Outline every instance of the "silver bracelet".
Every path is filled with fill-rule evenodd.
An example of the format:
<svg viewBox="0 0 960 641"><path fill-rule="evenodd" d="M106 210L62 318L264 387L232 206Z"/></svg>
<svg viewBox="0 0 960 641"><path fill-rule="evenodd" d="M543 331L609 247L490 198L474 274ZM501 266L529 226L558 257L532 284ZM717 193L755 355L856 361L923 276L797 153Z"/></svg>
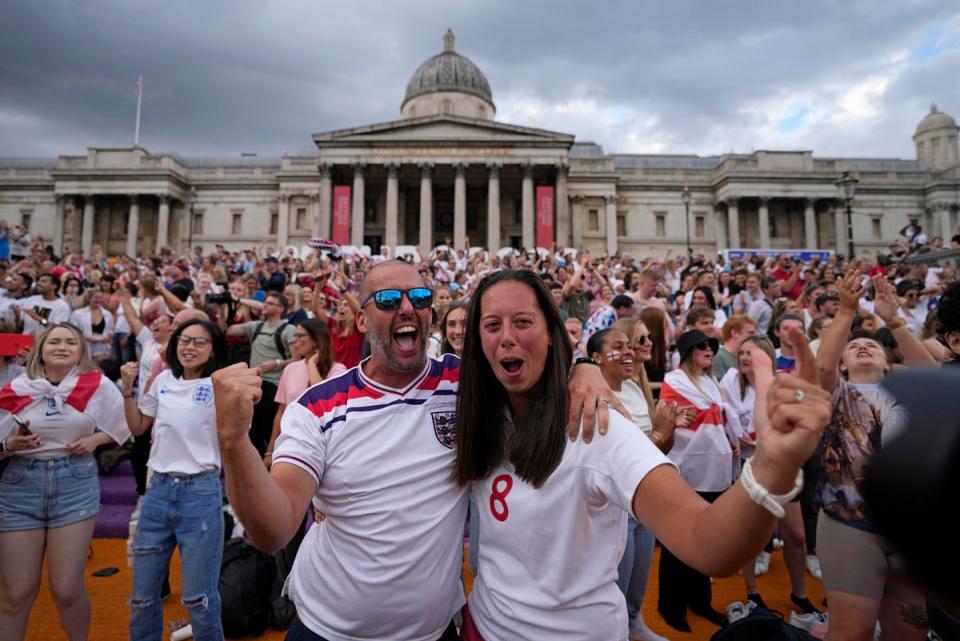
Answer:
<svg viewBox="0 0 960 641"><path fill-rule="evenodd" d="M768 489L759 484L755 478L752 469L752 458L746 461L741 470L740 481L742 486L751 500L765 509L778 519L782 518L786 515L783 506L796 497L803 488L803 469L798 470L794 488L785 494L777 495L770 493Z"/></svg>

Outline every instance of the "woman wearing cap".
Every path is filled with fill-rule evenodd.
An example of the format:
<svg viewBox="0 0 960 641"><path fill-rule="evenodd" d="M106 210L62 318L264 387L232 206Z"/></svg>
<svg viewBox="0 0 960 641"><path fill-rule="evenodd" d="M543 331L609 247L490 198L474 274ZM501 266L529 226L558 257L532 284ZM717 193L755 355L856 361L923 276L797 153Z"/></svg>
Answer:
<svg viewBox="0 0 960 641"><path fill-rule="evenodd" d="M713 358L719 347L718 341L697 330L690 330L679 337L677 343L680 359L680 367L666 374L660 396L661 400L675 403L681 407L694 407L698 411L696 417L688 428L678 428L674 435L674 446L668 456L677 466L683 479L706 501L713 502L733 483L734 454L739 452L738 439L728 432L723 406L724 400L719 386L712 373ZM664 547L659 566L659 590L658 610L670 626L682 631L690 631L686 618L687 605L695 613L718 625L724 624L724 616L712 608L710 577L685 564Z"/></svg>
<svg viewBox="0 0 960 641"><path fill-rule="evenodd" d="M632 515L687 562L714 576L731 575L764 545L783 503L798 491L799 467L814 449L829 415L829 395L807 380L785 375L759 396L758 416L773 418L759 422L762 446L739 483L711 505L694 494L667 459L637 427L618 414L610 412L608 433L589 442L569 440L566 429L572 349L558 310L541 278L529 271L502 271L487 276L479 285L470 308L458 391L455 477L460 484L472 483L478 502L482 537L480 571L469 598L461 632L465 641L505 639L566 641L589 639L628 641L628 623L624 597L615 584L628 515Z"/></svg>

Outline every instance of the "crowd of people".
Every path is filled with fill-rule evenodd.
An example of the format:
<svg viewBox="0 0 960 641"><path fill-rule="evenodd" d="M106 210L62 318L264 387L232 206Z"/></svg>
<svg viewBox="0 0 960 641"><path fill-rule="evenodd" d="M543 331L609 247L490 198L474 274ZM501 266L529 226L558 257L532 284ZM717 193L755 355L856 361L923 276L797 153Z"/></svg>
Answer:
<svg viewBox="0 0 960 641"><path fill-rule="evenodd" d="M689 632L688 611L721 626L728 618L712 606L711 577L743 573L745 608L766 607L756 577L768 572L773 541L782 540L796 625L826 628L830 640L872 639L878 622L884 639L926 639L925 594L898 574L897 556L873 525L860 488L872 454L908 428L909 416L880 384L891 369L960 364L960 281L952 264L905 263L896 255L802 261L784 253L740 258L599 256L571 250L489 252L440 247L422 258L350 255L325 240L304 256L263 247L106 257L101 250L59 256L39 238L18 256L0 260L0 467L0 639L23 639L46 558L51 593L67 638L86 639L91 618L82 574L99 506L98 468L129 454L137 491L129 629L131 639L161 639L170 557L177 548L183 561L182 596L196 639L223 639L218 584L224 541L224 493L253 545L274 552L308 527L286 588L297 609L287 639L662 639L643 621L642 608L657 542L661 543L657 610L669 627ZM460 580L465 521L474 586L466 600ZM812 603L805 587L808 580L824 581L826 603Z"/></svg>

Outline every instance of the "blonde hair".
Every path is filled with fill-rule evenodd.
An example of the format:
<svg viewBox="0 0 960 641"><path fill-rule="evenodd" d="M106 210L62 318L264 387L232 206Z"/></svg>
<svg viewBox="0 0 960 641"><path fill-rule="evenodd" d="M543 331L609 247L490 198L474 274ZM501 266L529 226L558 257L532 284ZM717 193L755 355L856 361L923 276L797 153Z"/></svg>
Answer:
<svg viewBox="0 0 960 641"><path fill-rule="evenodd" d="M648 406L649 411L652 415L655 410L655 403L652 391L645 367L643 363L638 363L635 367L635 375L633 379L636 384L640 387ZM624 318L615 321L611 327L623 332L628 338L632 346L635 337L635 332L640 325L646 327L646 322L637 318ZM649 336L647 340L652 340Z"/></svg>
<svg viewBox="0 0 960 641"><path fill-rule="evenodd" d="M81 330L71 323L61 322L48 327L39 334L33 347L27 355L25 364L26 374L29 379L46 378L42 356L42 350L45 343L52 331L62 328L71 332L78 341L81 347L81 352L79 360L75 367L80 373L97 370L99 365L90 357L88 344Z"/></svg>

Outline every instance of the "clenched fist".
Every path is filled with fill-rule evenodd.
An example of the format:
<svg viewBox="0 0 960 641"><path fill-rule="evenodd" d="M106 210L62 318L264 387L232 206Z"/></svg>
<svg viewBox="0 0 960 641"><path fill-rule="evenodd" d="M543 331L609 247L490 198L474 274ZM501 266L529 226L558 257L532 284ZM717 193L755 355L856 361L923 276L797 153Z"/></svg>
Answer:
<svg viewBox="0 0 960 641"><path fill-rule="evenodd" d="M212 375L217 421L218 437L222 450L249 439L248 434L252 419L255 405L260 400L262 393L261 386L262 380L255 369L251 369L246 363L238 363L217 371Z"/></svg>

